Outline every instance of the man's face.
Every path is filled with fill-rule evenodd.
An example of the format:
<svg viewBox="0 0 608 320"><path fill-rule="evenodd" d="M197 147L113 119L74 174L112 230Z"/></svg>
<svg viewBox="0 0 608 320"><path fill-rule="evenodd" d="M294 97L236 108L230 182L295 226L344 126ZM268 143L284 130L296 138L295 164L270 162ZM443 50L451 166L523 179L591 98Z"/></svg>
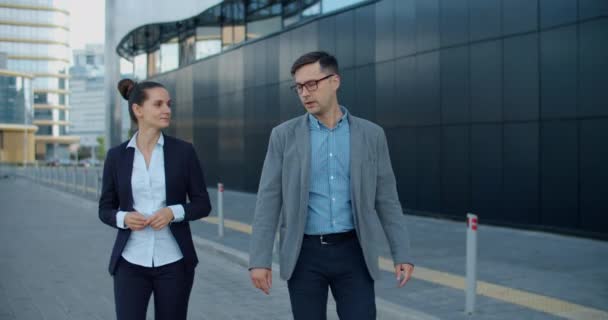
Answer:
<svg viewBox="0 0 608 320"><path fill-rule="evenodd" d="M305 65L298 69L293 76L297 87L301 85L301 90L297 90L298 95L303 105L308 112L314 115L322 115L328 112L331 107L331 103L335 99L337 90L339 86L339 76L326 72L322 72L319 62ZM315 85L316 80L316 89L314 89Z"/></svg>

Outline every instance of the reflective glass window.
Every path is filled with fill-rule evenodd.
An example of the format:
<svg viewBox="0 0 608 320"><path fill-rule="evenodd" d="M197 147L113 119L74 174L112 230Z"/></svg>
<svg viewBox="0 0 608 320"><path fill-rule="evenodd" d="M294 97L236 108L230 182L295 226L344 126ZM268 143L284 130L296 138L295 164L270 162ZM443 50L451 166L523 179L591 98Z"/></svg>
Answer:
<svg viewBox="0 0 608 320"><path fill-rule="evenodd" d="M8 59L7 63L8 69L26 73L41 73L62 74L66 74L68 63L60 61L34 60L18 60Z"/></svg>
<svg viewBox="0 0 608 320"><path fill-rule="evenodd" d="M120 74L123 75L130 75L134 73L134 64L130 61L121 57L120 60L119 65L120 63Z"/></svg>
<svg viewBox="0 0 608 320"><path fill-rule="evenodd" d="M345 7L353 5L357 3L365 1L366 0L323 0L322 3L322 9L323 13L327 13L333 11L341 9Z"/></svg>
<svg viewBox="0 0 608 320"><path fill-rule="evenodd" d="M44 125L38 125L38 131L35 133L38 135L52 135L52 126Z"/></svg>
<svg viewBox="0 0 608 320"><path fill-rule="evenodd" d="M305 0L303 6L304 4L304 7L302 11L302 16L306 18L320 15L321 11L321 3L318 1L312 1L308 0L308 1Z"/></svg>
<svg viewBox="0 0 608 320"><path fill-rule="evenodd" d="M179 47L178 42L176 37L167 43L161 44L160 51L161 68L161 72L164 72L176 69L179 65Z"/></svg>
<svg viewBox="0 0 608 320"><path fill-rule="evenodd" d="M29 10L9 8L3 8L0 11L0 19L6 21L11 21L31 23L38 23L51 24L63 26L69 26L69 20L68 15L62 12L51 11L35 10Z"/></svg>
<svg viewBox="0 0 608 320"><path fill-rule="evenodd" d="M147 78L147 55L145 54L141 54L134 57L134 68L133 73L135 78L138 79L143 79Z"/></svg>
<svg viewBox="0 0 608 320"><path fill-rule="evenodd" d="M219 53L221 50L222 45L222 41L220 37L220 27L198 27L196 30L196 59L201 59L208 56Z"/></svg>
<svg viewBox="0 0 608 320"><path fill-rule="evenodd" d="M56 41L62 43L69 43L69 33L67 30L58 28L33 27L27 26L20 26L5 24L0 25L0 37L9 38L13 38L33 40L39 40Z"/></svg>

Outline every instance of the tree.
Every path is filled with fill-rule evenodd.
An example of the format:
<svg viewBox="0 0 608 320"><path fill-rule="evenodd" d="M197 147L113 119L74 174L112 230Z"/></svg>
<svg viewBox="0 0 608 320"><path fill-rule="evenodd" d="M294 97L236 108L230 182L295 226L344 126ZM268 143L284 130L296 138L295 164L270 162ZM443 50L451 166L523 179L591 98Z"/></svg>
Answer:
<svg viewBox="0 0 608 320"><path fill-rule="evenodd" d="M97 139L98 147L97 145L96 155L98 160L103 160L105 157L106 152L105 141L105 137L101 136L98 136Z"/></svg>

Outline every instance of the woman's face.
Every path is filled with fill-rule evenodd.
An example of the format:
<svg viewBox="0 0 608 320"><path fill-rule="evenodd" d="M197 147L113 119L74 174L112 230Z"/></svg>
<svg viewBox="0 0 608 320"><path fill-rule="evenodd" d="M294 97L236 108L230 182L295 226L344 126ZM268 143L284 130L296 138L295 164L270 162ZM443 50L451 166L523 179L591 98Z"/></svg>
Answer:
<svg viewBox="0 0 608 320"><path fill-rule="evenodd" d="M161 87L146 89L146 94L147 98L142 105L133 104L133 110L138 121L138 128L151 128L162 129L166 128L170 125L171 115L171 100L168 91Z"/></svg>

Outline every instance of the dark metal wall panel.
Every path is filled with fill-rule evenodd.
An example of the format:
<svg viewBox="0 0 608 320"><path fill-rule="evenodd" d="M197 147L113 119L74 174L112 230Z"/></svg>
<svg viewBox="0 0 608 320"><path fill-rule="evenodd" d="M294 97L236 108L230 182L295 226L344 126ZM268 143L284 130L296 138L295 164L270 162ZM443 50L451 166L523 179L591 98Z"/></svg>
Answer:
<svg viewBox="0 0 608 320"><path fill-rule="evenodd" d="M566 228L571 227L578 227L578 184L579 180L578 173L578 123L575 119L566 121L555 121L543 123L541 127L541 160L540 164L541 172L541 224L546 225Z"/></svg>
<svg viewBox="0 0 608 320"><path fill-rule="evenodd" d="M602 0L579 0L579 19L586 19L599 17L601 16L608 17L608 1Z"/></svg>
<svg viewBox="0 0 608 320"><path fill-rule="evenodd" d="M604 19L582 23L579 27L579 46L579 116L585 117L594 116L608 116L608 109L605 104L608 100L608 92L606 84L608 83L608 40L608 17Z"/></svg>
<svg viewBox="0 0 608 320"><path fill-rule="evenodd" d="M470 40L475 41L497 37L501 35L501 6L502 0L469 0L469 8Z"/></svg>
<svg viewBox="0 0 608 320"><path fill-rule="evenodd" d="M504 46L503 92L504 112L504 121L538 120L539 115L539 83L538 46L538 34L532 34L530 35L520 36L504 39Z"/></svg>
<svg viewBox="0 0 608 320"><path fill-rule="evenodd" d="M503 120L503 97L502 45L502 41L493 41L470 45L470 66L471 106L471 121L475 123L478 122L498 122Z"/></svg>
<svg viewBox="0 0 608 320"><path fill-rule="evenodd" d="M416 0L416 36L417 50L418 52L431 50L439 48L440 44L439 19L439 0Z"/></svg>
<svg viewBox="0 0 608 320"><path fill-rule="evenodd" d="M340 78L341 79L340 86L338 93L338 100L340 104L345 106L350 109L357 104L356 97L356 70L352 68L347 69L341 69L341 73Z"/></svg>
<svg viewBox="0 0 608 320"><path fill-rule="evenodd" d="M376 75L375 66L374 64L360 67L355 70L355 103L350 108L353 114L371 121L375 121L376 107Z"/></svg>
<svg viewBox="0 0 608 320"><path fill-rule="evenodd" d="M456 47L440 51L441 65L440 63L441 81L441 124L447 124L470 123L470 104L469 61L469 47Z"/></svg>
<svg viewBox="0 0 608 320"><path fill-rule="evenodd" d="M355 33L353 32L355 29L355 12L351 10L340 14L335 17L336 45L335 55L339 62L340 67L343 69L353 67L355 64L355 53L357 49L355 46Z"/></svg>
<svg viewBox="0 0 608 320"><path fill-rule="evenodd" d="M208 186L212 186L219 181L220 176L219 157L219 132L218 128L219 114L218 112L219 108L218 97L195 98L193 110L193 124L194 128L193 135L193 144L199 158L204 167L205 174Z"/></svg>
<svg viewBox="0 0 608 320"><path fill-rule="evenodd" d="M577 19L577 10L578 0L540 0L540 28L547 28L568 23L574 23Z"/></svg>
<svg viewBox="0 0 608 320"><path fill-rule="evenodd" d="M415 76L416 82L416 93L417 97L415 101L415 120L417 125L437 125L440 121L440 69L439 52L430 52L416 57L416 72Z"/></svg>
<svg viewBox="0 0 608 320"><path fill-rule="evenodd" d="M292 48L291 52L292 56L291 61L293 62L302 55L306 53L319 50L318 43L319 43L318 34L318 29L319 23L316 21L314 21L292 31L293 32L292 39Z"/></svg>
<svg viewBox="0 0 608 320"><path fill-rule="evenodd" d="M376 3L375 8L375 62L379 62L395 59L395 49L396 43L395 39L396 35L395 30L396 26L395 15L395 9L397 0L384 0ZM362 26L363 29L368 26ZM400 33L403 30L399 30Z"/></svg>
<svg viewBox="0 0 608 320"><path fill-rule="evenodd" d="M395 26L395 12L396 0L384 0L376 3L375 13L376 11L375 24L375 41L376 39L375 51L376 63L388 60L391 60L395 58Z"/></svg>
<svg viewBox="0 0 608 320"><path fill-rule="evenodd" d="M417 33L416 28L417 25L416 20L416 0L397 0L395 6L395 57L397 58L410 55L416 52L416 38Z"/></svg>
<svg viewBox="0 0 608 320"><path fill-rule="evenodd" d="M503 35L510 35L512 34L529 32L537 30L538 22L538 0L502 0L502 29Z"/></svg>
<svg viewBox="0 0 608 320"><path fill-rule="evenodd" d="M396 127L385 129L388 144L394 172L397 178L397 187L401 203L405 211L418 208L417 197L418 190L417 183L417 157L416 128L412 127Z"/></svg>
<svg viewBox="0 0 608 320"><path fill-rule="evenodd" d="M289 88L293 84L290 82L283 82L279 84L279 102L280 102L279 106L280 122L285 121L301 114L305 111L302 106L296 93Z"/></svg>
<svg viewBox="0 0 608 320"><path fill-rule="evenodd" d="M319 50L329 52L336 53L336 47L337 43L336 34L336 20L335 16L330 16L321 19L318 21L319 25L318 30L318 44ZM339 60L340 66L341 68L341 64Z"/></svg>
<svg viewBox="0 0 608 320"><path fill-rule="evenodd" d="M258 112L257 108L262 106L265 104L264 97L266 96L266 91L262 90L264 88L248 88L244 90L244 105L243 142L244 158L243 167L241 173L244 177L244 188L250 190L257 188L255 181L259 180L258 171L259 169L254 165L254 161L257 163L258 161L253 160L257 156L256 151L257 137L254 135L261 124L256 116ZM260 105L259 102L263 102L264 104Z"/></svg>
<svg viewBox="0 0 608 320"><path fill-rule="evenodd" d="M417 93L416 62L416 57L406 57L395 61L395 96L396 100L394 103L399 106L399 117L394 117L393 121L398 121L401 125L408 126L413 126L417 124L416 117L416 111L419 107L416 98Z"/></svg>
<svg viewBox="0 0 608 320"><path fill-rule="evenodd" d="M279 55L278 53L279 61L279 81L286 81L291 80L291 75L290 70L293 63L291 50L292 52L292 40L291 40L293 32L289 31L282 33L278 36L279 42Z"/></svg>
<svg viewBox="0 0 608 320"><path fill-rule="evenodd" d="M244 161L244 91L236 93L230 93L219 97L219 133L218 131L219 144L218 148L219 156L220 179L228 186L233 186L233 188L242 189L244 185L243 169Z"/></svg>
<svg viewBox="0 0 608 320"><path fill-rule="evenodd" d="M279 67L279 63L277 63L280 59L280 48L279 37L272 37L262 42L266 45L265 54L265 68L267 83L270 84L277 84L280 80Z"/></svg>
<svg viewBox="0 0 608 320"><path fill-rule="evenodd" d="M358 66L366 65L375 62L376 46L375 48L376 23L375 19L376 15L375 10L375 6L371 5L369 6L365 6L355 9L355 64Z"/></svg>
<svg viewBox="0 0 608 320"><path fill-rule="evenodd" d="M417 185L417 209L426 212L440 212L440 200L441 178L440 174L441 168L441 153L440 144L441 142L440 127L419 127L416 131L416 161L417 175L416 179Z"/></svg>
<svg viewBox="0 0 608 320"><path fill-rule="evenodd" d="M583 120L580 124L580 193L581 197L580 201L581 225L582 229L605 234L608 229L608 219L605 214L608 212L608 201L606 197L606 190L608 190L608 150L607 146L608 136L608 119L604 119Z"/></svg>
<svg viewBox="0 0 608 320"><path fill-rule="evenodd" d="M193 69L190 65L182 70L179 77L175 77L176 81L175 95L171 97L172 99L172 118L178 121L179 125L175 126L176 130L175 135L187 141L192 142L193 140L193 72L192 74Z"/></svg>
<svg viewBox="0 0 608 320"><path fill-rule="evenodd" d="M273 36L241 46L175 71L159 75L154 79L166 85L175 102L173 124L167 132L192 141L205 168L209 186L221 180L230 189L256 191L270 133L273 127L305 112L297 95L289 88L293 84L290 69L295 59L305 52L320 49L337 55L341 71L339 102L356 115L377 122L385 129L401 202L406 210L459 217L470 211L476 213L483 221L608 235L607 203L604 198L608 176L607 121L608 44L608 2L601 0L382 0L314 20ZM573 3L578 8L579 20L573 20Z"/></svg>
<svg viewBox="0 0 608 320"><path fill-rule="evenodd" d="M470 180L471 176L470 157L470 126L466 125L458 126L442 126L441 136L441 212L450 215L457 217L464 217L471 209L470 197L471 193L471 185Z"/></svg>
<svg viewBox="0 0 608 320"><path fill-rule="evenodd" d="M551 30L540 34L541 40L541 117L544 119L555 118L574 118L577 114L577 53L576 26L570 26Z"/></svg>
<svg viewBox="0 0 608 320"><path fill-rule="evenodd" d="M503 215L505 219L510 222L523 224L528 223L536 224L540 223L539 204L539 126L537 123L513 123L515 124L504 124L504 147L503 151L504 163Z"/></svg>
<svg viewBox="0 0 608 320"><path fill-rule="evenodd" d="M253 46L254 50L254 77L253 86L264 86L270 84L268 73L268 62L266 56L268 55L266 42L262 41L257 43ZM276 64L273 61L272 64ZM246 59L248 57L243 57Z"/></svg>
<svg viewBox="0 0 608 320"><path fill-rule="evenodd" d="M480 219L490 221L508 221L503 214L502 196L503 192L503 124L481 124L471 126L471 211L479 216Z"/></svg>
<svg viewBox="0 0 608 320"><path fill-rule="evenodd" d="M469 41L469 0L440 0L440 41L442 47L451 46L465 43Z"/></svg>
<svg viewBox="0 0 608 320"><path fill-rule="evenodd" d="M257 63L255 48L259 46L259 42L242 48L243 54L243 68L244 88L251 88L256 86L257 79L260 75L256 71L256 61Z"/></svg>
<svg viewBox="0 0 608 320"><path fill-rule="evenodd" d="M401 117L394 116L401 114L403 110L399 100L395 98L396 94L395 85L395 61L390 61L384 63L376 64L375 87L375 111L375 119L378 124L385 128L394 127L401 124L399 120Z"/></svg>

